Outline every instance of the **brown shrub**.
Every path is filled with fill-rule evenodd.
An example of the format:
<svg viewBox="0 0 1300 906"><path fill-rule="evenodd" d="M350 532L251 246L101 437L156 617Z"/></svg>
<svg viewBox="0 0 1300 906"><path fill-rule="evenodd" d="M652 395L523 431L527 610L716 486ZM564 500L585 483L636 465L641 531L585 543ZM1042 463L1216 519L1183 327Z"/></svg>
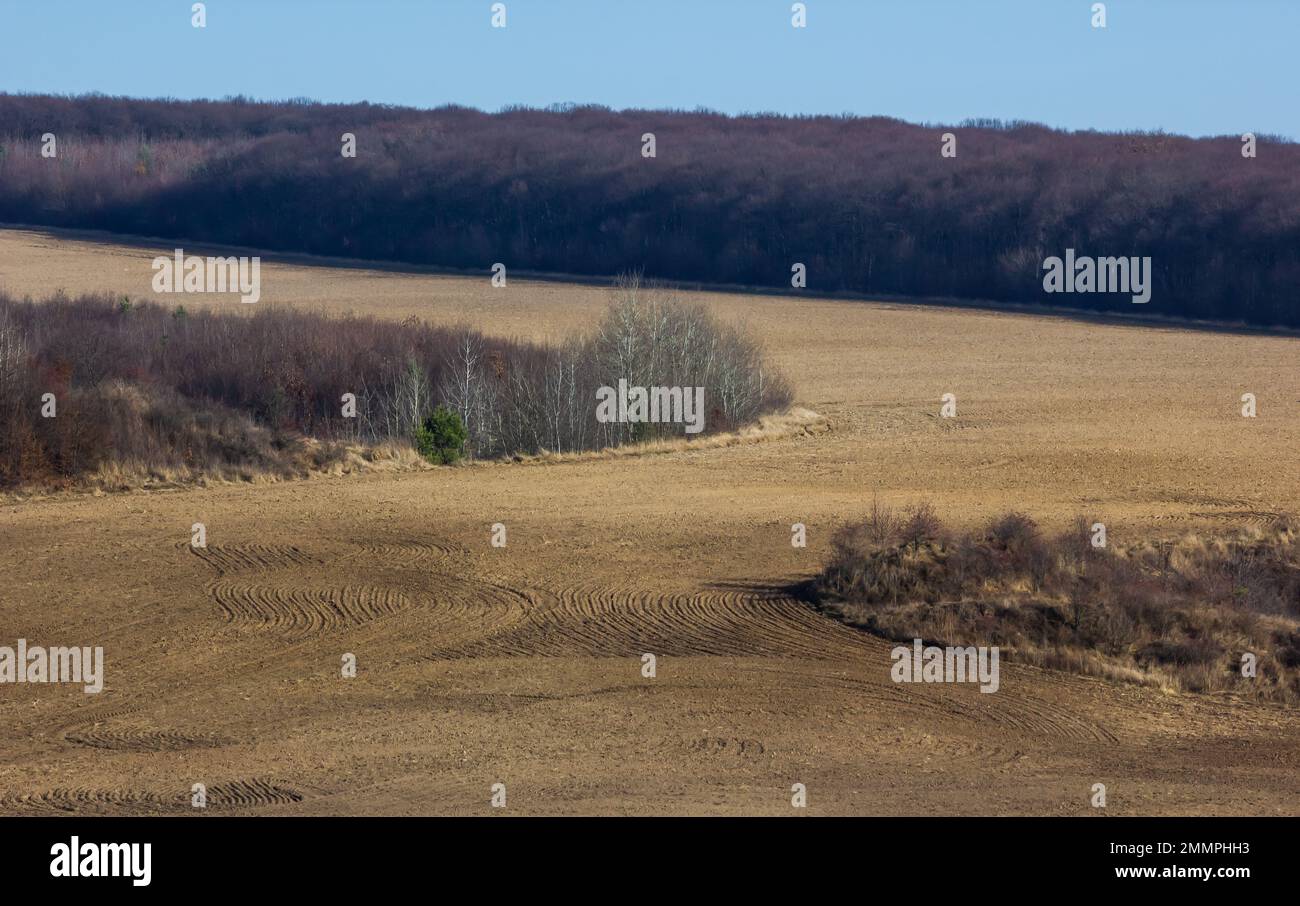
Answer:
<svg viewBox="0 0 1300 906"><path fill-rule="evenodd" d="M1091 520L1079 518L1066 533L1047 538L1025 514L1009 513L995 519L982 530L955 535L946 530L928 507L917 508L905 519L875 502L864 520L841 527L833 537L831 557L812 588L819 605L847 621L892 640L922 638L935 643L999 645L1024 661L1201 692L1228 691L1266 698L1300 699L1300 545L1291 521L1285 519L1266 530L1244 529L1208 541L1194 536L1135 545L1129 548L1092 547ZM1241 676L1242 656L1249 652L1258 659L1257 678Z"/></svg>

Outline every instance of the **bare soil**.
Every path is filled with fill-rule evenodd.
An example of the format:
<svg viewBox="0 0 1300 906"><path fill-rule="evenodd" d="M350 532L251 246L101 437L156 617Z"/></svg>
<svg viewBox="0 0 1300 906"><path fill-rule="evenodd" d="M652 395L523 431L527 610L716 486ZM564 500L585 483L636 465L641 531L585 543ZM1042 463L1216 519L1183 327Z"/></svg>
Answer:
<svg viewBox="0 0 1300 906"><path fill-rule="evenodd" d="M628 455L331 477L280 483L18 500L0 508L0 644L103 645L107 680L99 696L72 685L0 685L0 813L188 813L191 785L207 785L210 813L491 814L492 784L507 785L507 813L791 814L791 785L806 784L809 814L1295 814L1300 812L1300 724L1290 708L1159 690L1004 663L997 694L966 686L893 684L887 643L819 615L781 590L821 566L833 527L865 513L874 495L895 506L928 500L949 523L970 525L1013 507L1058 527L1082 513L1107 522L1109 537L1134 539L1271 519L1300 509L1300 339L908 305L699 293L723 318L748 320L793 382L799 404L824 416L830 430L771 432L734 443ZM606 299L600 287L514 280L501 290L478 278L263 262L263 302L472 324L495 334L552 338L595 321ZM150 250L34 232L0 231L0 287L38 297L58 288L150 296ZM187 307L240 304L232 297L176 296ZM192 523L207 525L208 549L189 547ZM942 394L957 395L958 418L939 418ZM791 524L807 524L808 548L791 547ZM1240 396L1257 395L1258 418L1242 418ZM1106 809L1089 806L1094 783L1107 785ZM507 548L489 545L496 522L507 526ZM357 677L339 675L346 652L357 656ZM657 677L641 675L645 653L657 655Z"/></svg>

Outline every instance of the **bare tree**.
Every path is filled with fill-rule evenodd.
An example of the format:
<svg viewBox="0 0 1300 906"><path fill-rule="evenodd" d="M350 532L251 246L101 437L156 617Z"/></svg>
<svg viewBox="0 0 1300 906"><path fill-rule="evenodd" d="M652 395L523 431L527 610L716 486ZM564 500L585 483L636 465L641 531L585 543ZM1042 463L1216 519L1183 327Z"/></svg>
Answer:
<svg viewBox="0 0 1300 906"><path fill-rule="evenodd" d="M462 326L459 330L454 350L439 387L440 397L450 408L459 413L470 440L470 449L476 452L489 450L492 445L492 420L487 410L483 378L484 352L482 335L467 326Z"/></svg>
<svg viewBox="0 0 1300 906"><path fill-rule="evenodd" d="M22 375L22 367L26 357L26 345L19 327L10 315L7 309L0 309L0 400L12 399L15 395Z"/></svg>

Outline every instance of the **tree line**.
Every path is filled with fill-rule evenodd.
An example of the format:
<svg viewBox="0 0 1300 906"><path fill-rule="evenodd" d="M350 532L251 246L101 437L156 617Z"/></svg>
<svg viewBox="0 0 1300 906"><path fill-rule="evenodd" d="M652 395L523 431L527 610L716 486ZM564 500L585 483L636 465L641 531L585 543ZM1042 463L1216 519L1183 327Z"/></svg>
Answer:
<svg viewBox="0 0 1300 906"><path fill-rule="evenodd" d="M791 288L792 266L805 265L809 290L963 298L1300 327L1300 146L1261 135L1247 158L1241 136L1194 139L1159 133L1063 132L1031 124L980 120L957 126L914 125L887 118L750 116L577 107L511 109L493 114L457 107L422 110L366 104L256 103L242 99L188 102L0 94L0 221L96 229L281 250L486 270L495 262L530 270L590 275L637 271L666 280ZM1151 258L1152 302L1136 308L1127 293L1047 294L1043 287L1042 262L1071 248L1081 256ZM56 136L57 157L41 157L41 136ZM356 136L356 158L341 155L343 133ZM953 133L956 156L942 157L944 133ZM654 134L655 157L643 156L646 133Z"/></svg>
<svg viewBox="0 0 1300 906"><path fill-rule="evenodd" d="M194 311L106 296L18 300L0 292L0 485L73 483L105 471L162 478L289 476L337 462L349 449L418 444L434 416L454 412L463 446L451 458L578 452L687 434L683 422L603 421L598 417L598 390L620 384L703 387L705 433L731 430L790 404L790 385L766 363L760 344L744 329L719 322L705 309L631 277L621 281L601 322L554 345L493 338L473 329L350 316L338 317L278 306Z"/></svg>

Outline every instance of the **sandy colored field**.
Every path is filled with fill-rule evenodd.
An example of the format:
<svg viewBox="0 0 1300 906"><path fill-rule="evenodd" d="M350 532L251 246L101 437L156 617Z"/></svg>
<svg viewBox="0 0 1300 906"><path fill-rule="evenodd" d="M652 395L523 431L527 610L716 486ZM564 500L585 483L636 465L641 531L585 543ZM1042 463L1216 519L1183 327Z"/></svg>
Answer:
<svg viewBox="0 0 1300 906"><path fill-rule="evenodd" d="M812 814L1088 814L1091 784L1108 785L1108 814L1300 814L1300 724L1291 711L1214 697L1175 694L1005 665L999 692L890 683L888 645L814 614L776 589L817 569L834 526L863 512L874 494L899 505L928 499L945 519L966 524L1014 507L1056 526L1083 512L1105 521L1112 538L1208 530L1300 509L1300 340L891 304L700 293L722 317L748 320L794 383L798 402L830 419L830 432L708 450L546 465L498 465L260 485L29 501L0 507L0 644L104 645L107 681L98 697L69 686L0 685L0 812L187 812L191 784L207 783L212 813L488 813L491 784L507 784L509 813L790 813L790 785L804 782ZM263 304L292 304L477 325L493 333L546 338L595 321L606 298L599 288L515 280L495 291L485 278L263 263ZM107 290L148 298L154 250L0 231L0 287L17 293ZM192 522L207 524L210 549L198 555L187 547ZM956 393L960 417L941 421L939 397ZM790 547L792 522L808 524L808 549ZM508 548L489 547L493 522L508 525ZM1241 418L1239 397L1257 394L1259 418ZM658 677L641 677L641 653L658 654ZM357 679L338 676L343 653L357 655Z"/></svg>

